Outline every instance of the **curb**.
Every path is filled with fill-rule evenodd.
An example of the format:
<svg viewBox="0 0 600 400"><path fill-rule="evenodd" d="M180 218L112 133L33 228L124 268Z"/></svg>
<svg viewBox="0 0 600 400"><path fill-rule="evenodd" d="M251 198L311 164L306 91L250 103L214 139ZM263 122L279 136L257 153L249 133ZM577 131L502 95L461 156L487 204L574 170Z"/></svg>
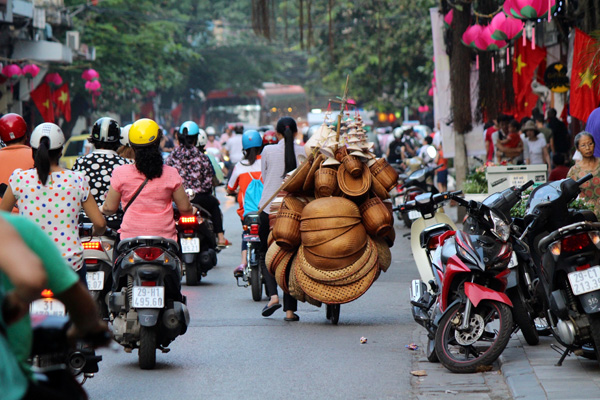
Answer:
<svg viewBox="0 0 600 400"><path fill-rule="evenodd" d="M548 399L547 395L536 375L524 350L519 334L515 337L511 338L510 342L499 358L500 368L511 393L514 399Z"/></svg>

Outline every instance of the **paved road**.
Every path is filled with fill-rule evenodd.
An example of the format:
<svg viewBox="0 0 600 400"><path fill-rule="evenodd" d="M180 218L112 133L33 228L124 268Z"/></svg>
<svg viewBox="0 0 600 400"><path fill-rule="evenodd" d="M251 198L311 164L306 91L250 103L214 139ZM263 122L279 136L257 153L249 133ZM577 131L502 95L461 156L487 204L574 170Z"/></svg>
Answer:
<svg viewBox="0 0 600 400"><path fill-rule="evenodd" d="M235 212L237 204L220 193L226 224L226 235L235 245L220 253L218 266L212 270L199 287L184 287L191 315L191 326L186 334L172 343L170 354L157 354L157 368L151 371L141 371L137 364L137 351L127 355L117 344L113 349L104 349L101 353L104 357L99 374L84 385L92 400L124 398L146 400L173 398L180 400L193 399L373 399L456 398L453 393L445 393L446 384L456 380L456 376L436 366L422 365L422 353L406 350L405 345L419 340L424 330L412 321L407 301L409 282L418 275L408 245L409 241L401 236L408 231L397 224L397 244L392 250L393 262L388 272L380 277L363 297L342 306L339 325L334 327L325 319L325 309L301 303L299 309L300 323L283 322L284 313L280 310L268 319L259 314L265 302L252 302L249 288L237 288L231 271L239 264L240 225ZM480 373L474 394L498 392L504 394L506 389L502 380L488 385ZM413 378L410 370L431 367L436 369L435 377ZM361 336L367 337L369 343L360 345ZM461 394L469 393L470 389L463 387ZM508 398L502 395L490 398Z"/></svg>

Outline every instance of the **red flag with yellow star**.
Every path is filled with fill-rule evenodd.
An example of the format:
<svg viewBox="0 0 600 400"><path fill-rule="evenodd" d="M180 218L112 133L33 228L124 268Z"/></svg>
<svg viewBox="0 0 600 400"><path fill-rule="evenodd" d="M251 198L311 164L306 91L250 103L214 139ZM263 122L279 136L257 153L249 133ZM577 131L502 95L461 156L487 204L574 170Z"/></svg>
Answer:
<svg viewBox="0 0 600 400"><path fill-rule="evenodd" d="M542 47L537 47L533 49L529 40L525 40L525 44L519 39L515 44L515 49L513 57L513 87L515 95L515 100L516 106L519 110L526 101L532 99L532 91L531 84L533 80L535 71L546 57L546 49Z"/></svg>
<svg viewBox="0 0 600 400"><path fill-rule="evenodd" d="M53 106L51 98L51 91L49 86L47 83L43 83L30 93L31 98L39 111L42 117L45 122L54 122L54 113Z"/></svg>
<svg viewBox="0 0 600 400"><path fill-rule="evenodd" d="M594 47L594 39L580 30L575 28L575 35L573 49L573 59L570 84L570 112L572 116L582 121L586 122L591 112L599 106L600 100L600 77L594 74L592 70L590 49Z"/></svg>
<svg viewBox="0 0 600 400"><path fill-rule="evenodd" d="M66 122L70 122L71 118L71 114L70 97L68 85L69 84L65 83L57 90L53 93L52 98L53 96L53 101L56 107L56 110L63 114L64 118L65 118Z"/></svg>

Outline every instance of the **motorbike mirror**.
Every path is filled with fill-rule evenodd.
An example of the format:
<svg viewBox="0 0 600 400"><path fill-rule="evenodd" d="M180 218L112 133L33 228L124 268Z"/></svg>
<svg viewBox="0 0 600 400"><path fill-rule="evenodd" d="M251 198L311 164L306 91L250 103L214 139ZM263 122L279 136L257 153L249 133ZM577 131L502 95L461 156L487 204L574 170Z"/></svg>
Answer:
<svg viewBox="0 0 600 400"><path fill-rule="evenodd" d="M429 145L426 149L426 152L428 156L432 159L436 159L435 158L437 155L437 150L433 145Z"/></svg>

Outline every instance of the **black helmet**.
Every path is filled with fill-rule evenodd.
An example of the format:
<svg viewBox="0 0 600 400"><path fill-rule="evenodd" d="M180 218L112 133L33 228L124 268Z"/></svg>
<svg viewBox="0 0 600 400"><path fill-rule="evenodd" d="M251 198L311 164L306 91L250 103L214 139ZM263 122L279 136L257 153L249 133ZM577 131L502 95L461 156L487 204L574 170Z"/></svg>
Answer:
<svg viewBox="0 0 600 400"><path fill-rule="evenodd" d="M120 140L121 133L119 125L115 120L108 117L104 117L97 120L94 124L92 128L91 137L91 142L99 142L112 143L119 142Z"/></svg>

